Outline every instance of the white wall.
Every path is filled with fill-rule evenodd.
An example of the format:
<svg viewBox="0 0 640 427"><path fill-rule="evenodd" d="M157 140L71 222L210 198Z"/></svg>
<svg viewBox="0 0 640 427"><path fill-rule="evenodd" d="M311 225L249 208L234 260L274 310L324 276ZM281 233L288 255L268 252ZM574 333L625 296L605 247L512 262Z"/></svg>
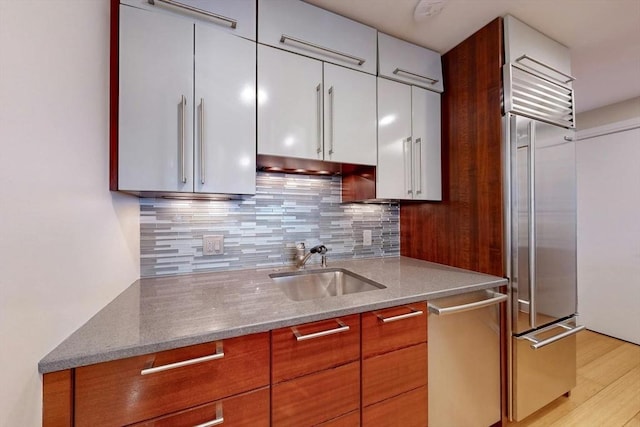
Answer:
<svg viewBox="0 0 640 427"><path fill-rule="evenodd" d="M137 199L110 193L108 189L108 116L109 0L0 0L0 426L37 426L41 420L41 377L36 370L38 361L139 276L139 211Z"/></svg>
<svg viewBox="0 0 640 427"><path fill-rule="evenodd" d="M617 104L588 112L577 118L578 125L585 123L578 134L579 140L576 145L577 163L577 196L578 216L577 233L578 255L578 309L581 315L581 320L589 329L640 344L640 142L640 128L590 138L600 132L640 126L640 97L629 102Z"/></svg>

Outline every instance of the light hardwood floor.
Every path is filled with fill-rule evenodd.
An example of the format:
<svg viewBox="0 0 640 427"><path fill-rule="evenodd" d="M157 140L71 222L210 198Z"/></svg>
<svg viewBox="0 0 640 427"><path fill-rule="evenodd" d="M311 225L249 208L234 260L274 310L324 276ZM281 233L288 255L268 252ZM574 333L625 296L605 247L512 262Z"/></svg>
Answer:
<svg viewBox="0 0 640 427"><path fill-rule="evenodd" d="M577 386L572 391L569 397L560 398L518 423L509 423L507 427L540 427L544 426L563 427L640 427L640 346L589 331L584 331L577 334Z"/></svg>

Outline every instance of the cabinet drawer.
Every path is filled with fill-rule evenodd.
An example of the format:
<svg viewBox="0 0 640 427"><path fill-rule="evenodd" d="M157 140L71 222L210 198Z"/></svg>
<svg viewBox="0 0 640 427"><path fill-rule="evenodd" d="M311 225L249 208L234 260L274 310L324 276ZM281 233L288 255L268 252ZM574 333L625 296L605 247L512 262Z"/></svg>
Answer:
<svg viewBox="0 0 640 427"><path fill-rule="evenodd" d="M320 8L298 0L258 0L258 7L258 42L276 47L371 74L376 74L377 56L376 46L377 42L377 33L375 29Z"/></svg>
<svg viewBox="0 0 640 427"><path fill-rule="evenodd" d="M134 357L77 368L75 375L75 421L77 426L101 426L107 419L111 425L123 425L133 423L189 408L269 384L269 337L268 332ZM222 352L224 356L209 360L197 360ZM155 371L148 369L166 367L171 369ZM178 364L185 361L196 362L185 366Z"/></svg>
<svg viewBox="0 0 640 427"><path fill-rule="evenodd" d="M314 372L359 360L360 356L360 315L355 315L349 316L278 329L272 332L272 383L276 383Z"/></svg>
<svg viewBox="0 0 640 427"><path fill-rule="evenodd" d="M363 407L400 394L427 384L427 344L421 344L370 358L363 361L362 378Z"/></svg>
<svg viewBox="0 0 640 427"><path fill-rule="evenodd" d="M381 402L363 409L363 426L372 427L394 427L398 426L407 427L426 427L428 420L428 400L427 387L425 386L419 388Z"/></svg>
<svg viewBox="0 0 640 427"><path fill-rule="evenodd" d="M326 422L319 424L319 426L324 427L356 427L360 425L360 411L356 410L344 415Z"/></svg>
<svg viewBox="0 0 640 427"><path fill-rule="evenodd" d="M365 358L427 341L427 309L426 302L422 302L365 313L362 316L362 357Z"/></svg>
<svg viewBox="0 0 640 427"><path fill-rule="evenodd" d="M321 423L358 409L360 404L360 362L354 362L332 369L326 370L278 384L272 386L272 420L273 426L309 426Z"/></svg>
<svg viewBox="0 0 640 427"><path fill-rule="evenodd" d="M134 427L190 427L212 422L216 420L224 420L219 424L227 427L232 426L243 427L241 426L264 427L269 427L269 387L264 388L193 408L184 411L134 425Z"/></svg>
<svg viewBox="0 0 640 427"><path fill-rule="evenodd" d="M437 92L443 92L444 88L443 83L441 57L439 53L382 33L378 33L379 75L395 80L425 88Z"/></svg>

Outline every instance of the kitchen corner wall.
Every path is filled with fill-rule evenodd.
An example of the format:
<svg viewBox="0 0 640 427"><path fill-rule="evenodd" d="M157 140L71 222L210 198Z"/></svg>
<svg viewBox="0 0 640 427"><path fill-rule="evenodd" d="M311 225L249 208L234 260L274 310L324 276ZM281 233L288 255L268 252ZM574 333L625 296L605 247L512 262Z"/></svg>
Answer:
<svg viewBox="0 0 640 427"><path fill-rule="evenodd" d="M321 242L329 248L328 260L388 256L400 256L399 230L399 204L341 204L341 177L298 175L258 172L256 194L239 200L220 201L153 199L140 199L141 249L141 277L246 268L272 267L292 264L296 242L305 242L308 248ZM202 235L224 235L224 256L202 256ZM372 230L372 246L363 246L363 230ZM319 257L313 257L309 263L319 263Z"/></svg>

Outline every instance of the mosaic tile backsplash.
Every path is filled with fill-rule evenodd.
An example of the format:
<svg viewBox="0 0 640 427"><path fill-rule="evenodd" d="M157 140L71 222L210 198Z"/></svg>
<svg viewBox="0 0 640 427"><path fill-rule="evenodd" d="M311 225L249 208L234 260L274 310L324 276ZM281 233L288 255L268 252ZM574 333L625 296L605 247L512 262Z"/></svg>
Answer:
<svg viewBox="0 0 640 427"><path fill-rule="evenodd" d="M333 259L400 256L399 204L340 204L341 177L331 177L258 172L256 194L239 200L220 201L176 200L153 198L140 199L141 245L141 276L146 277L234 269L272 267L294 264L295 243L304 242L308 248L320 243L327 245L329 265ZM224 235L224 255L202 255L202 235ZM372 230L372 246L363 246L363 230ZM314 256L309 261L309 265L320 263L320 257Z"/></svg>

